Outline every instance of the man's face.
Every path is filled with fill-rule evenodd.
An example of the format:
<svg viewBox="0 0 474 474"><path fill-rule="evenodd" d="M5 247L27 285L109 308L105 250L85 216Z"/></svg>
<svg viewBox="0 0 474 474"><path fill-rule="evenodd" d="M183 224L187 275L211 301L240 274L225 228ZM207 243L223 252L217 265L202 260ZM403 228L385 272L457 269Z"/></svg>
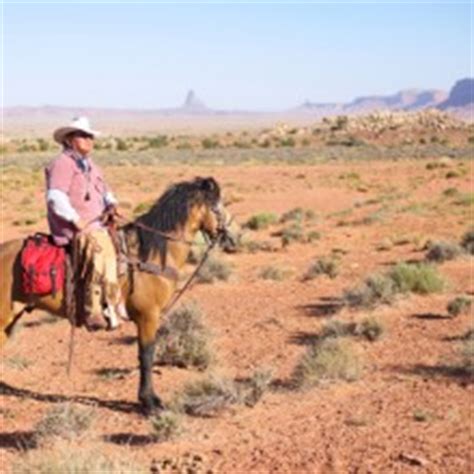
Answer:
<svg viewBox="0 0 474 474"><path fill-rule="evenodd" d="M93 136L84 132L74 132L68 140L70 145L73 150L84 156L89 154L92 150L94 145Z"/></svg>

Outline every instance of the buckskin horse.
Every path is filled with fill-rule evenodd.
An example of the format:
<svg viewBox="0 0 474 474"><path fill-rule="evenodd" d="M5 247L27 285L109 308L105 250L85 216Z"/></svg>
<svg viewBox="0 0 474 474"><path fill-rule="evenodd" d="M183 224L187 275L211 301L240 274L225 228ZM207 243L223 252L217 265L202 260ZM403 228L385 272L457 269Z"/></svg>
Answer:
<svg viewBox="0 0 474 474"><path fill-rule="evenodd" d="M212 242L228 248L235 246L235 236L230 230L230 217L222 204L220 187L213 177L180 182L168 188L147 212L121 228L128 250L126 259L127 271L119 279L128 314L137 325L140 375L138 397L145 414L162 408L161 401L154 391L152 380L152 369L155 351L156 337L161 315L166 308L176 290L178 270L185 264L194 238L198 231L202 231ZM66 318L64 291L59 291L54 295L48 295L31 299L31 295L25 295L21 288L21 277L20 256L23 240L17 239L0 244L0 347L4 345L14 326L24 313L37 308Z"/></svg>

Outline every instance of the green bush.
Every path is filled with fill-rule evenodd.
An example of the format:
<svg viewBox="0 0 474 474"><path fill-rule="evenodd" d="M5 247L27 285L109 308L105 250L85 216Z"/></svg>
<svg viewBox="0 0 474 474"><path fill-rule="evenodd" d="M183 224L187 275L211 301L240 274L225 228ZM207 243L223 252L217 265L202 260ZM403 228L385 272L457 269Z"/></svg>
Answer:
<svg viewBox="0 0 474 474"><path fill-rule="evenodd" d="M212 360L212 356L209 346L210 335L203 321L204 316L201 310L194 304L189 304L180 307L167 316L157 333L156 359L159 364L176 366L181 367L195 367L202 370L208 367Z"/></svg>
<svg viewBox="0 0 474 474"><path fill-rule="evenodd" d="M251 216L245 225L248 228L252 230L260 230L268 228L268 226L277 222L279 217L274 213L263 212L265 213L259 213Z"/></svg>
<svg viewBox="0 0 474 474"><path fill-rule="evenodd" d="M439 292L443 290L445 286L445 282L434 266L425 263L415 264L399 263L389 272L389 276L393 281L398 292L403 293L411 292L421 294L429 294Z"/></svg>
<svg viewBox="0 0 474 474"><path fill-rule="evenodd" d="M201 142L202 147L205 149L213 149L218 148L219 144L219 142L210 138L204 138Z"/></svg>
<svg viewBox="0 0 474 474"><path fill-rule="evenodd" d="M158 135L148 140L148 144L150 148L159 148L164 147L168 145L168 137L165 135Z"/></svg>
<svg viewBox="0 0 474 474"><path fill-rule="evenodd" d="M460 296L453 299L447 305L447 310L448 314L452 317L456 317L461 314L469 313L470 309L472 305L472 299L464 296Z"/></svg>

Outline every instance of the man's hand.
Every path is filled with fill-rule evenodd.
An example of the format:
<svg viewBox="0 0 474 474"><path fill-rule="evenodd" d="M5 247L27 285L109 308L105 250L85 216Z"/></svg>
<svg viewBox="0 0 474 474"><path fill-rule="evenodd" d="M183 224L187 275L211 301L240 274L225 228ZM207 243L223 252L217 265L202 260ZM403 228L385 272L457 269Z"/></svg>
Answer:
<svg viewBox="0 0 474 474"><path fill-rule="evenodd" d="M84 230L86 226L86 221L85 223L82 219L78 219L78 220L74 222L74 225L78 231L80 231Z"/></svg>

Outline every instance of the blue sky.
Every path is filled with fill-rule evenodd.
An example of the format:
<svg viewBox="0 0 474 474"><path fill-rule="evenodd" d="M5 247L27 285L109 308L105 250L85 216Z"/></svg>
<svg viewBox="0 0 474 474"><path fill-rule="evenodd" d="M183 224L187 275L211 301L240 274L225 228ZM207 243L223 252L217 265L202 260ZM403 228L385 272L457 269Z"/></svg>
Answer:
<svg viewBox="0 0 474 474"><path fill-rule="evenodd" d="M448 90L458 78L472 76L472 6L468 2L367 4L141 4L60 4L10 2L3 6L3 79L4 105L64 105L110 107L160 108L181 105L188 89L192 88L209 107L224 109L282 109L294 106L307 99L317 102L349 101L358 95L393 93L403 88L436 88Z"/></svg>

